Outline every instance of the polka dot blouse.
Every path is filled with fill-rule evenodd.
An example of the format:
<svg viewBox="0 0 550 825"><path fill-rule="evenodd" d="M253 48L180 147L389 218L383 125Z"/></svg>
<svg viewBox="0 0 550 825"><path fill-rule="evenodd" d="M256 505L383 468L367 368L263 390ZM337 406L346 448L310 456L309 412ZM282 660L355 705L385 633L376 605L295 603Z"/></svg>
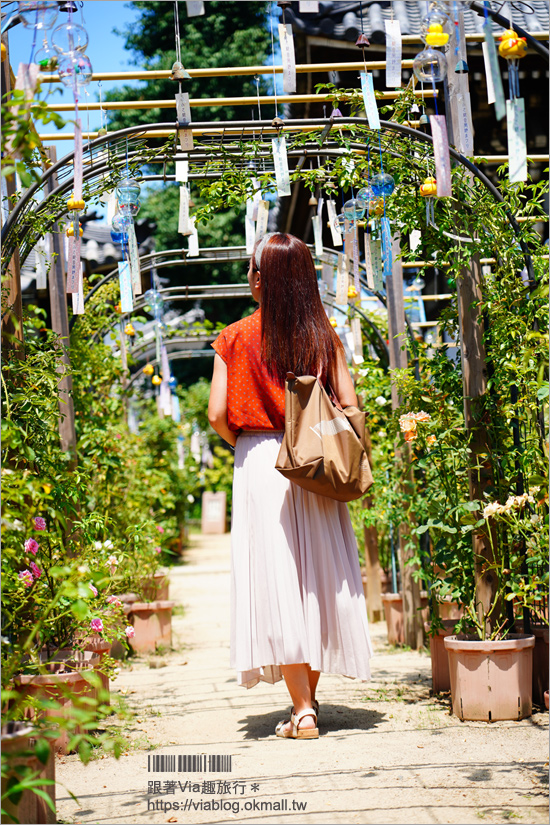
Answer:
<svg viewBox="0 0 550 825"><path fill-rule="evenodd" d="M241 430L284 430L285 416L285 388L270 376L264 363L261 359L261 315L259 307L252 315L226 327L211 345L227 364L227 404L229 429L235 432Z"/></svg>

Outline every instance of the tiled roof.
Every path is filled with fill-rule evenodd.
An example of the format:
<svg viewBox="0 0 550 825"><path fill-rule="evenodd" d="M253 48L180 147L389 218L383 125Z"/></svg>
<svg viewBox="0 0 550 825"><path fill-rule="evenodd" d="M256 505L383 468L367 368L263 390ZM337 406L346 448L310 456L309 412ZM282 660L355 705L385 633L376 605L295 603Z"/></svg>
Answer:
<svg viewBox="0 0 550 825"><path fill-rule="evenodd" d="M355 41L361 30L360 2L319 2L319 13L299 13L299 2L293 2L291 8L286 11L286 22L291 22L295 31L310 35L340 40ZM426 16L428 4L425 0L381 0L381 2L362 2L363 32L375 43L385 42L384 20L390 19L393 11L394 18L399 20L402 35L413 35L419 33L422 19ZM529 3L518 4L513 10L513 22L533 34L549 30L549 4L544 0L529 0ZM465 34L482 33L483 18L469 8L464 8ZM509 18L508 3L491 2L492 9ZM500 32L502 28L493 21L493 29ZM534 13L526 13L529 6Z"/></svg>

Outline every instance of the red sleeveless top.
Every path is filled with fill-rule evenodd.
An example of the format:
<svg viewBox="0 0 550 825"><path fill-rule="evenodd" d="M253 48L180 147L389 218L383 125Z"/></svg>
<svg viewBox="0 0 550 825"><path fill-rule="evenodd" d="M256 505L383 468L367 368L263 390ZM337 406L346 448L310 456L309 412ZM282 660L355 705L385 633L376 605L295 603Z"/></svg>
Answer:
<svg viewBox="0 0 550 825"><path fill-rule="evenodd" d="M285 387L271 377L261 357L261 311L259 307L252 315L226 327L211 345L227 364L227 404L229 429L235 432L242 430L284 430L285 418Z"/></svg>

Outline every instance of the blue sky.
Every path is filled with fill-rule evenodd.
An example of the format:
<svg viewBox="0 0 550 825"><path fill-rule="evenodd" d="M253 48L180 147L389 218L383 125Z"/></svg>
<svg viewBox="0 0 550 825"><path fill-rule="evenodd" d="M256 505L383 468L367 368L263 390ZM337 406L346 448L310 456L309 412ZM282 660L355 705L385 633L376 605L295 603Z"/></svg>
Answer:
<svg viewBox="0 0 550 825"><path fill-rule="evenodd" d="M114 28L122 31L139 16L126 0L84 0L83 9L74 14L74 20L85 27L89 36L89 44L86 51L94 70L98 72L131 70L141 68L131 63L132 54L124 49L124 37L114 33ZM31 54L33 35L33 31L20 24L9 30L10 62L15 73L20 62L28 62ZM89 112L82 111L81 116L83 131L96 131L101 125L100 112ZM72 103L72 92L58 83L55 93L50 102ZM58 159L72 151L72 141L63 140L50 143L56 146ZM103 81L101 89L102 95L111 89L126 83L137 86L141 85L139 81ZM276 25L279 9L273 4L274 13L275 49L275 61L279 66L281 62ZM97 81L92 81L86 89L90 97L90 102L99 100L100 87ZM57 131L52 123L44 127L40 126L37 131L51 134ZM184 21L186 14L185 0L180 0L180 21ZM67 20L67 13L59 13L55 26ZM11 12L16 3L3 4L3 10ZM278 92L282 92L282 75L277 75ZM45 97L50 84L43 84L41 97ZM69 122L62 132L73 132L73 125ZM72 117L68 112L61 115L66 119ZM271 55L267 62L268 67L272 65ZM139 123L139 110L136 110L136 118ZM86 102L86 95L82 94L82 102ZM35 49L41 48L38 41Z"/></svg>
<svg viewBox="0 0 550 825"><path fill-rule="evenodd" d="M89 44L86 51L95 71L122 71L134 68L130 63L131 54L124 49L124 38L112 31L116 28L122 30L138 16L136 11L130 8L128 3L123 0L86 0L83 7L84 21L80 9L74 17L75 21L85 27L89 36ZM20 24L9 30L10 62L15 73L20 62L28 62L31 52L33 36L33 31ZM82 125L84 131L88 131L88 117L91 132L100 127L100 113L95 111L90 113L82 112ZM63 93L56 91L52 102L72 103L72 92L59 84L55 88L63 88ZM53 145L57 146L58 159L72 150L72 141L56 141ZM87 88L91 102L99 99L99 84L93 80ZM121 85L122 81L104 81L101 90L103 94L110 89ZM51 124L41 127L38 131L50 133L56 132L56 127ZM67 14L59 13L55 26L67 20ZM68 124L62 131L73 132L73 124ZM48 84L42 86L42 98L46 95ZM130 85L140 85L138 81L129 81ZM65 118L70 117L70 113L62 113ZM87 98L83 94L83 102Z"/></svg>

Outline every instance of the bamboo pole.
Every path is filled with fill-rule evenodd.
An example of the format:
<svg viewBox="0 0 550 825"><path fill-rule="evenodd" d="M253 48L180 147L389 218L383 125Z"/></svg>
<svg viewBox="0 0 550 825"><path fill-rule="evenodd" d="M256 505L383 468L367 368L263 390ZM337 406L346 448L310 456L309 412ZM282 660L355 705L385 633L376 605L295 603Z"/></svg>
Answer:
<svg viewBox="0 0 550 825"><path fill-rule="evenodd" d="M187 70L192 79L210 77L271 75L274 73L283 74L283 66L271 67L267 65L255 66L217 67ZM386 61L350 62L307 64L296 64L296 73L304 73L336 71L362 71L366 68L370 70L381 70L386 68ZM170 79L171 70L146 70L142 71L97 72L92 75L93 81ZM41 82L52 83L60 81L59 74L41 74ZM412 68L413 59L401 61L403 68Z"/></svg>
<svg viewBox="0 0 550 825"><path fill-rule="evenodd" d="M265 105L274 104L324 102L328 101L333 95L313 94L298 95L257 96L208 98L198 98L190 99L190 107L195 108L230 106L255 106L259 103ZM88 103L79 103L79 110L83 111L149 109L159 108L161 109L176 108L175 98L155 100L119 101L112 101ZM60 103L46 104L46 109L52 111L74 111L74 104ZM437 97L437 90L416 90L412 93L420 99ZM377 92L377 99L384 100L397 99L401 93L395 91Z"/></svg>

